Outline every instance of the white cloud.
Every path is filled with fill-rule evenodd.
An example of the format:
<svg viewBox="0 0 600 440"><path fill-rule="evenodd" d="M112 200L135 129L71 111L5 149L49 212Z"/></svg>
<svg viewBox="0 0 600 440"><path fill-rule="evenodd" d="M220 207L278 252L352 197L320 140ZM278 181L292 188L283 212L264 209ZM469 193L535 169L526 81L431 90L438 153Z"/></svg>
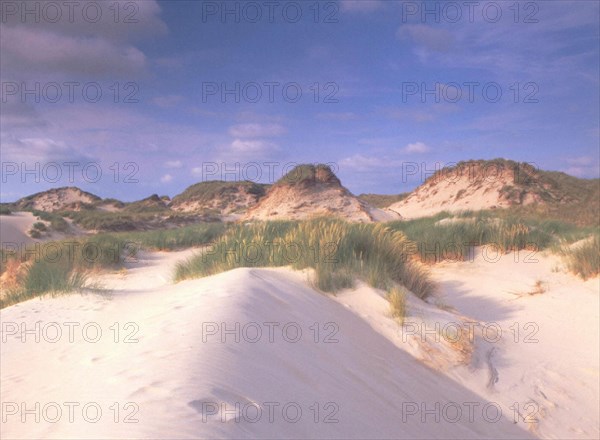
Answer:
<svg viewBox="0 0 600 440"><path fill-rule="evenodd" d="M343 121L347 121L354 120L358 119L358 114L351 112L327 112L325 113L319 113L316 115L318 119L326 120Z"/></svg>
<svg viewBox="0 0 600 440"><path fill-rule="evenodd" d="M414 143L410 143L404 148L404 152L409 154L416 153L425 153L430 151L430 149L425 143L421 142L416 142Z"/></svg>
<svg viewBox="0 0 600 440"><path fill-rule="evenodd" d="M168 168L180 168L184 165L183 164L180 160L174 160L172 161L166 161L165 163L165 167Z"/></svg>
<svg viewBox="0 0 600 440"><path fill-rule="evenodd" d="M44 6L42 2L35 0L20 1L15 14L6 13L3 17L2 24L7 27L19 26L37 30L49 30L62 34L74 36L86 36L92 32L97 36L115 41L124 40L153 35L165 35L168 30L166 25L160 17L161 9L156 0L121 0L106 2L98 2L94 5L87 5L83 3L72 4L72 13L66 2L59 1L53 2L53 6ZM37 18L54 16L58 17L52 20L40 19L36 20L36 12L31 12L27 20L23 20L20 12L25 10L30 11L37 11Z"/></svg>
<svg viewBox="0 0 600 440"><path fill-rule="evenodd" d="M429 50L436 52L446 52L451 48L454 43L454 35L448 30L441 28L436 28L422 24L408 24L400 27L397 32L397 36L401 39L409 38L417 44L424 47Z"/></svg>
<svg viewBox="0 0 600 440"><path fill-rule="evenodd" d="M244 123L246 124L240 124L230 127L229 132L232 136L240 138L272 137L280 136L286 132L285 128L278 124Z"/></svg>
<svg viewBox="0 0 600 440"><path fill-rule="evenodd" d="M567 157L566 162L570 165L562 170L564 172L571 175L582 178L596 178L600 177L600 165L597 158L593 158L588 156L580 156L582 157L568 158Z"/></svg>
<svg viewBox="0 0 600 440"><path fill-rule="evenodd" d="M4 77L22 77L29 74L66 75L96 76L101 75L118 75L140 73L146 67L146 57L139 49L127 44L120 44L98 37L76 37L61 35L46 31L19 26L3 28L0 48L3 54L3 64L2 73Z"/></svg>
<svg viewBox="0 0 600 440"><path fill-rule="evenodd" d="M160 179L161 182L163 183L167 183L173 180L173 176L169 174L164 174Z"/></svg>
<svg viewBox="0 0 600 440"><path fill-rule="evenodd" d="M236 153L244 153L263 154L274 151L279 150L276 144L262 140L247 140L235 139L231 144L231 152Z"/></svg>
<svg viewBox="0 0 600 440"><path fill-rule="evenodd" d="M19 3L18 7L33 11L42 9L37 18L32 13L27 20L23 20L19 12L4 16L2 22L2 37L0 44L2 55L2 75L4 79L26 80L66 79L73 80L92 78L97 81L98 77L107 76L112 80L116 77L127 77L128 82L135 79L134 75L144 73L148 63L145 55L137 46L138 39L167 34L167 27L160 17L161 9L156 0L144 0L124 1L115 2L88 2L93 8L77 3L70 12L65 2L47 2L53 5L48 13L58 17L56 23L43 18L44 2L32 1ZM97 15L100 19L92 23L89 18Z"/></svg>
<svg viewBox="0 0 600 440"><path fill-rule="evenodd" d="M359 154L355 154L355 155L342 159L339 162L340 169L347 169L355 171L370 171L375 169L386 168L394 165L389 161L384 159L372 156L366 156Z"/></svg>
<svg viewBox="0 0 600 440"><path fill-rule="evenodd" d="M61 164L64 162L76 162L80 164L84 164L97 161L89 155L84 154L63 142L48 138L18 138L2 137L2 158L4 162L13 162L24 163L27 168L33 168L35 163L39 163L41 167L51 162L55 162Z"/></svg>

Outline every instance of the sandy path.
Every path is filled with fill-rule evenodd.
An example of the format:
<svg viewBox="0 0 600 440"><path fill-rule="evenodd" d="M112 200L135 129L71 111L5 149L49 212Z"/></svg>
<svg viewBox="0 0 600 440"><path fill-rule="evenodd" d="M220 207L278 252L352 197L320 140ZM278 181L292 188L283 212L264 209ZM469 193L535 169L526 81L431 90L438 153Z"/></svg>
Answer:
<svg viewBox="0 0 600 440"><path fill-rule="evenodd" d="M429 369L374 330L365 319L306 285L306 274L280 269L239 269L208 278L169 284L173 263L191 252L146 254L124 274L112 274L104 277L106 285L115 289L110 297L74 295L31 300L0 311L2 324L1 399L3 405L2 438L478 438L528 438L527 432L504 416L494 423L495 407L441 373ZM470 421L465 402L476 402ZM21 324L33 332L22 342ZM39 405L40 423L35 423L36 401ZM69 422L68 404L73 408L73 423ZM99 408L102 414L96 423L91 423ZM69 339L68 328L74 328L72 343ZM23 414L22 409L33 410L33 414ZM481 410L488 403L488 415ZM56 328L63 330L58 338Z"/></svg>

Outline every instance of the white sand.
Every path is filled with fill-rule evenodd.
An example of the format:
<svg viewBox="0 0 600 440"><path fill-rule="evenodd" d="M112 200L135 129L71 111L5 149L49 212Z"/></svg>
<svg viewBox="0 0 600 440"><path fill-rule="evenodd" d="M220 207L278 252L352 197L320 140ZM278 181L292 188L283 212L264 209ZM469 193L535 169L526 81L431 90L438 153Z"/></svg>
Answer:
<svg viewBox="0 0 600 440"><path fill-rule="evenodd" d="M174 261L190 254L186 252L147 254L127 272L103 276L106 285L115 289L111 297L73 295L31 300L0 311L2 324L1 399L5 419L0 427L3 438L435 438L529 438L523 424L512 424L509 413L493 424L482 416L482 406L488 401L470 390L471 385L425 366L370 324L378 315L365 316L308 287L305 274L282 269L239 269L208 278L170 284L169 277ZM13 332L13 322L33 330L37 321L42 326L55 321L64 334L53 344L54 328L48 325L38 344L31 333L24 344ZM206 330L225 325L234 329L236 321L247 328L246 338L255 338L257 325L263 332L257 343L242 339L236 344L233 335L212 334ZM37 402L49 412L35 424L35 414L26 415L26 423L22 423L20 408L14 416L12 402L32 410ZM99 342L86 342L80 329L87 323L91 339L97 326L103 330ZM103 411L97 424L84 420L81 408L87 403L89 421L96 406ZM378 310L377 292L369 288L372 300L365 303L384 318L385 310ZM52 401L64 411L56 423L48 423L56 408L48 405ZM71 424L65 402L78 402ZM78 323L71 343L66 322ZM465 402L477 403L470 421ZM136 343L124 343L124 338L135 330ZM110 328L116 322L120 332L117 343ZM235 403L246 410L236 422ZM303 331L298 342L291 342L298 327ZM252 423L257 407L262 408L261 419ZM213 404L224 405L225 412L215 413ZM299 421L292 423L298 407L303 411ZM488 418L496 415L494 406L488 406ZM418 408L422 405L434 412L426 415ZM138 423L123 423L128 414ZM288 339L283 339L282 328L286 323ZM578 372L580 378L594 373L592 365L589 373ZM268 324L275 326L271 343ZM121 409L115 420L115 401ZM453 424L457 408L463 412ZM286 404L287 421L281 412ZM315 328L321 328L315 342ZM269 407L274 408L270 422ZM332 337L339 342L326 343ZM500 386L506 374L502 370Z"/></svg>
<svg viewBox="0 0 600 440"><path fill-rule="evenodd" d="M574 439L579 438L600 439L599 360L600 286L598 278L585 282L564 272L560 260L553 256L533 255L528 251L504 256L497 261L494 252L486 248L485 258L481 248L470 262L445 262L432 267L432 276L439 283L442 303L457 310L451 314L413 300L404 338L396 330L394 321L387 317L387 303L375 290L365 287L339 295L337 300L371 323L372 328L392 341L400 348L447 374L450 378L481 396L502 405L504 413L512 417L516 414L520 426L528 426L531 432L542 438ZM455 338L449 323L477 322L482 324L474 327L473 339L467 335L461 340L473 343L473 353L466 365L460 364L460 355L448 342ZM533 291L538 280L542 280L546 292L532 296L521 294ZM435 330L435 322L439 323L441 336L420 330ZM498 380L489 386L493 370Z"/></svg>

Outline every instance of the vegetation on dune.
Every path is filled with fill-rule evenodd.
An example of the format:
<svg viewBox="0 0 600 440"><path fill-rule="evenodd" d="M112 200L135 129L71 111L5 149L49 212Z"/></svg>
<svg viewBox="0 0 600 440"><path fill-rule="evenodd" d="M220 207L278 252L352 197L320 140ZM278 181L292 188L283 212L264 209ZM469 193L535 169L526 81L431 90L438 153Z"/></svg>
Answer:
<svg viewBox="0 0 600 440"><path fill-rule="evenodd" d="M508 211L493 211L465 212L453 214L443 212L433 216L407 221L398 221L387 223L390 228L404 232L416 245L414 252L422 262L433 263L445 260L466 260L472 256L471 249L476 246L492 246L495 252L504 253L523 249L540 250L558 246L562 241L573 242L588 236L596 229L578 227L572 224L555 220L546 220L520 216Z"/></svg>
<svg viewBox="0 0 600 440"><path fill-rule="evenodd" d="M125 258L135 255L136 249L129 244L110 236L98 236L79 240L50 242L35 246L30 246L24 249L2 249L0 271L2 278L2 293L0 304L1 308L38 296L48 293L55 294L65 293L85 288L94 288L88 282L90 272L108 268L117 268L121 266Z"/></svg>
<svg viewBox="0 0 600 440"><path fill-rule="evenodd" d="M543 217L568 222L582 226L597 226L600 215L600 179L585 179L574 177L562 172L541 170L530 164L503 159L479 160L462 161L453 166L444 168L427 179L424 184L446 179L450 175L453 180L459 174L473 183L478 182L482 186L487 181L491 183L498 177L505 175L510 183L503 186L500 191L502 196L516 204L510 208L503 209L522 216L537 217ZM542 202L522 205L528 194L532 195Z"/></svg>
<svg viewBox="0 0 600 440"><path fill-rule="evenodd" d="M164 200L159 197L159 196L155 194L145 199L129 203L124 206L123 211L130 213L163 213L170 210L166 205Z"/></svg>
<svg viewBox="0 0 600 440"><path fill-rule="evenodd" d="M127 214L119 212L97 211L72 211L70 212L65 212L64 215L72 219L74 223L88 230L111 231L119 231L136 230L136 220L132 214ZM145 219L146 221L149 217L153 217L153 214L148 214ZM138 220L142 219L142 215L138 215Z"/></svg>
<svg viewBox="0 0 600 440"><path fill-rule="evenodd" d="M43 231L41 232L47 231L47 227L45 223L41 222L36 222L33 224L33 228L39 231Z"/></svg>
<svg viewBox="0 0 600 440"><path fill-rule="evenodd" d="M264 222L247 225L234 225L218 240L211 244L210 249L177 266L175 280L205 276L240 267L274 267L291 265L295 269L313 268L315 275L315 285L323 291L334 292L340 289L352 286L355 278L362 279L372 286L388 290L398 285L403 285L422 299L433 293L434 286L421 266L408 257L407 251L412 246L404 234L380 224L364 224L348 223L341 220L314 219L300 222L284 221Z"/></svg>
<svg viewBox="0 0 600 440"><path fill-rule="evenodd" d="M388 292L387 297L390 304L390 308L391 312L393 318L397 319L402 326L406 315L407 310L406 299L406 293L402 288L394 287Z"/></svg>
<svg viewBox="0 0 600 440"><path fill-rule="evenodd" d="M341 185L341 183L327 164L319 164L315 165L309 164L303 164L295 167L275 182L274 186L304 186L313 184L317 182Z"/></svg>
<svg viewBox="0 0 600 440"><path fill-rule="evenodd" d="M178 226L183 224L196 223L202 220L211 220L210 216L201 218L196 215L191 214L174 212L167 210L156 210L148 209L146 212L143 208L138 211L126 211L126 210L115 212L94 210L96 211L79 211L63 212L62 214L73 219L74 223L85 229L107 232L115 232L132 231L148 229L158 229L165 228L169 226Z"/></svg>
<svg viewBox="0 0 600 440"><path fill-rule="evenodd" d="M268 185L247 181L205 181L193 185L189 187L182 193L174 197L171 204L175 206L190 202L196 202L202 204L209 204L216 199L221 200L222 204L226 204L233 201L240 194L240 189L258 198L264 196L266 189Z"/></svg>
<svg viewBox="0 0 600 440"><path fill-rule="evenodd" d="M0 205L0 215L10 215L12 212L10 208L8 206L4 205Z"/></svg>
<svg viewBox="0 0 600 440"><path fill-rule="evenodd" d="M54 231L60 232L64 232L68 230L69 226L66 220L59 213L51 212L53 213L43 211L35 210L31 210L32 214L42 220L50 223L50 229Z"/></svg>
<svg viewBox="0 0 600 440"><path fill-rule="evenodd" d="M563 247L562 252L563 256L570 271L580 276L585 280L598 276L600 272L600 235L597 234L582 243Z"/></svg>
<svg viewBox="0 0 600 440"><path fill-rule="evenodd" d="M2 291L0 307L5 307L47 293L53 294L62 293L97 287L88 283L89 273L109 269L118 269L137 255L140 249L163 250L202 245L214 240L224 232L228 225L221 223L204 223L176 229L120 233L104 233L89 237L70 240L55 241L27 247L23 249L0 249L0 270Z"/></svg>
<svg viewBox="0 0 600 440"><path fill-rule="evenodd" d="M403 193L399 194L392 195L372 194L361 194L357 197L372 206L378 208L385 208L389 206L394 203L398 202L404 199L410 195L410 193Z"/></svg>
<svg viewBox="0 0 600 440"><path fill-rule="evenodd" d="M162 229L147 231L139 231L108 234L108 236L115 237L124 242L135 243L136 247L153 250L172 250L204 245L211 242L221 236L227 228L227 224L219 222L213 222L209 223L200 223L173 229Z"/></svg>

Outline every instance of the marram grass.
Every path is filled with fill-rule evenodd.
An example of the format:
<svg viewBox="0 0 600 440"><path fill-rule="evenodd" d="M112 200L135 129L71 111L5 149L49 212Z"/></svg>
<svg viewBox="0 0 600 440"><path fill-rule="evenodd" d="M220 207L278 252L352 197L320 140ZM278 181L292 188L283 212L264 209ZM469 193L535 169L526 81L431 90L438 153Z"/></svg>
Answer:
<svg viewBox="0 0 600 440"><path fill-rule="evenodd" d="M376 288L390 289L396 285L402 285L421 298L425 298L433 292L434 286L423 267L412 259L409 252L414 246L404 233L393 230L382 224L363 224L349 223L341 220L316 219L300 222L265 222L232 226L221 238L210 245L206 251L178 265L175 272L175 280L205 276L240 267L269 267L290 266L296 269L313 268L315 275L315 286L324 291L333 292L352 285L355 278L360 278Z"/></svg>

